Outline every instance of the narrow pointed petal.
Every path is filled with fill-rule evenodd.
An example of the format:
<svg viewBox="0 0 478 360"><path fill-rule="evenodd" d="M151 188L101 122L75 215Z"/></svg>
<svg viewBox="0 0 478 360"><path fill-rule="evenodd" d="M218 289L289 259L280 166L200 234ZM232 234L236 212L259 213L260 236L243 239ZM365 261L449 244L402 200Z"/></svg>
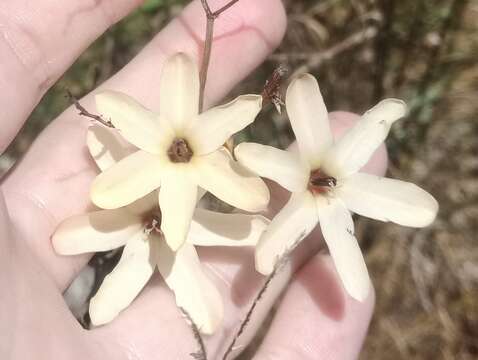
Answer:
<svg viewBox="0 0 478 360"><path fill-rule="evenodd" d="M93 125L88 129L87 136L87 146L91 155L96 163L100 170L104 171L133 152L130 145L120 138L118 134L113 130L111 130L103 126Z"/></svg>
<svg viewBox="0 0 478 360"><path fill-rule="evenodd" d="M127 205L140 198L146 195L160 186L163 163L159 157L140 150L125 158L96 177L92 185L91 192L91 198L94 204L101 208L108 209L118 208Z"/></svg>
<svg viewBox="0 0 478 360"><path fill-rule="evenodd" d="M292 128L296 137L301 156L308 160L313 169L319 165L324 153L333 143L333 139L329 123L328 112L325 105L316 79L311 74L303 74L294 79L288 87L286 95L286 106Z"/></svg>
<svg viewBox="0 0 478 360"><path fill-rule="evenodd" d="M197 185L192 180L188 172L179 171L168 171L163 178L159 194L159 203L162 215L161 222L161 228L164 234L167 243L174 252L181 247L185 241L190 227L191 221L197 201Z"/></svg>
<svg viewBox="0 0 478 360"><path fill-rule="evenodd" d="M301 193L293 193L287 203L272 220L268 228L261 238L256 248L255 256L256 270L264 275L268 275L273 271L276 264L285 254L289 252L313 230L317 224L318 220L316 204L314 197L309 191Z"/></svg>
<svg viewBox="0 0 478 360"><path fill-rule="evenodd" d="M106 251L122 246L133 236L141 230L141 223L140 218L132 214L125 208L111 210L103 210L89 213L84 215L74 216L63 221L56 230L52 237L53 247L58 254L65 255L71 255L91 252Z"/></svg>
<svg viewBox="0 0 478 360"><path fill-rule="evenodd" d="M275 181L283 187L292 192L301 192L306 190L309 177L309 170L307 164L304 164L296 154L269 146L253 143L241 143L234 149L234 153L239 163L253 173L265 178Z"/></svg>
<svg viewBox="0 0 478 360"><path fill-rule="evenodd" d="M199 186L210 192L223 201L240 209L251 212L258 212L264 210L268 205L270 198L269 190L263 180L249 172L237 163L233 161L226 151L221 149L210 154L198 157L196 164L196 168L199 175Z"/></svg>
<svg viewBox="0 0 478 360"><path fill-rule="evenodd" d="M177 131L181 131L190 124L192 120L196 118L199 108L199 75L197 66L193 59L183 53L179 53L167 59L163 66L160 82L160 110L161 118L167 120L171 127Z"/></svg>
<svg viewBox="0 0 478 360"><path fill-rule="evenodd" d="M138 236L134 237L126 244L119 262L110 274L106 276L98 291L90 302L90 315L92 323L96 326L108 323L112 320L133 301L145 285L153 273L155 266L155 257L150 250L150 243L146 234L141 232Z"/></svg>
<svg viewBox="0 0 478 360"><path fill-rule="evenodd" d="M161 137L161 130L158 119L158 115L147 109L130 96L116 91L104 91L95 95L97 110L106 120L110 120L120 133L122 137L135 146L151 153L156 154L161 151L160 141Z"/></svg>
<svg viewBox="0 0 478 360"><path fill-rule="evenodd" d="M160 242L159 256L157 262L158 268L165 281L169 287L175 294L177 306L186 311L203 334L212 334L218 328L222 321L223 317L223 304L221 296L219 292L212 282L204 273L199 258L193 245L187 244L180 248L177 252L173 252L164 242Z"/></svg>
<svg viewBox="0 0 478 360"><path fill-rule="evenodd" d="M227 214L215 212L203 209L196 209L191 226L190 232L187 239L188 243L200 246L255 246L262 234L268 226L269 222L265 217L258 215L235 214L237 213Z"/></svg>
<svg viewBox="0 0 478 360"><path fill-rule="evenodd" d="M351 214L339 200L330 199L318 205L319 221L322 233L326 242L337 271L345 289L353 298L359 301L364 301L367 297L370 291L371 285L366 265L357 240L354 235L354 226Z"/></svg>
<svg viewBox="0 0 478 360"><path fill-rule="evenodd" d="M244 95L239 97L227 104L215 107L199 115L198 120L193 123L192 127L188 130L195 153L200 154L207 154L219 148L226 143L229 138L253 122L262 107L262 97L259 95Z"/></svg>
<svg viewBox="0 0 478 360"><path fill-rule="evenodd" d="M438 211L438 204L434 197L416 185L411 183L393 179L380 177L363 173L356 173L343 181L343 183L337 190L348 209L358 214L383 221L390 221L404 226L417 227L422 227L427 226L433 222Z"/></svg>
<svg viewBox="0 0 478 360"><path fill-rule="evenodd" d="M339 177L345 177L359 171L367 162L375 151L387 137L391 126L395 121L406 115L406 105L403 101L396 99L387 99L380 102L375 106L364 114L354 127L347 131L335 144L326 155L323 165L323 169L329 174Z"/></svg>

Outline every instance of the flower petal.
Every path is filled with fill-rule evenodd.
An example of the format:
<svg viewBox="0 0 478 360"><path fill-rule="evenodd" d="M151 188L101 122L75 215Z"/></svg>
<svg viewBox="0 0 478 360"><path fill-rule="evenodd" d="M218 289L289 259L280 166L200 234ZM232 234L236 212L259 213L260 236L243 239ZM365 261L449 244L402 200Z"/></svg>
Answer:
<svg viewBox="0 0 478 360"><path fill-rule="evenodd" d="M188 243L201 246L255 246L269 223L265 217L258 215L235 214L237 213L226 214L215 212L203 209L196 209L193 218L189 234L187 240Z"/></svg>
<svg viewBox="0 0 478 360"><path fill-rule="evenodd" d="M197 66L193 59L183 53L178 53L167 59L163 66L160 82L160 110L161 118L167 120L172 128L178 131L182 131L197 116L199 109L199 76Z"/></svg>
<svg viewBox="0 0 478 360"><path fill-rule="evenodd" d="M158 268L169 287L175 294L177 306L185 310L203 334L211 334L218 328L222 321L223 317L223 304L221 296L219 292L212 282L204 273L199 258L193 245L185 244L177 252L173 252L164 242L160 242L160 246L158 262Z"/></svg>
<svg viewBox="0 0 478 360"><path fill-rule="evenodd" d="M93 325L100 325L108 323L112 320L123 310L129 305L140 292L151 276L154 270L156 264L147 235L141 232L135 237L134 237L126 244L119 262L110 274L106 276L98 291L90 302L90 315Z"/></svg>
<svg viewBox="0 0 478 360"><path fill-rule="evenodd" d="M161 151L160 143L161 135L161 128L158 121L158 115L147 109L130 96L116 91L104 91L95 95L97 110L118 129L120 133L127 141L141 149L156 154Z"/></svg>
<svg viewBox="0 0 478 360"><path fill-rule="evenodd" d="M107 251L124 245L130 238L141 230L141 223L140 218L132 214L125 208L111 210L102 210L68 218L62 222L56 230L52 237L53 247L58 254L66 255L70 255L90 252Z"/></svg>
<svg viewBox="0 0 478 360"><path fill-rule="evenodd" d="M140 150L128 156L96 177L92 185L91 192L91 200L98 206L102 208L109 209L118 208L127 205L140 198L146 195L160 186L163 163L159 157Z"/></svg>
<svg viewBox="0 0 478 360"><path fill-rule="evenodd" d="M380 177L363 173L357 173L344 180L341 186L337 188L338 192L348 209L361 215L383 221L391 221L401 225L413 227L421 227L428 226L435 218L438 211L438 204L432 195L415 185L411 183L393 179Z"/></svg>
<svg viewBox="0 0 478 360"><path fill-rule="evenodd" d="M268 228L260 239L256 249L255 256L256 270L264 275L268 275L273 271L276 264L286 253L290 251L314 229L318 221L316 205L314 197L309 191L299 193L293 193L287 203L272 220Z"/></svg>
<svg viewBox="0 0 478 360"><path fill-rule="evenodd" d="M335 144L326 155L324 160L323 167L324 171L332 176L343 177L354 173L360 170L367 162L373 153L387 137L391 126L395 121L406 115L406 105L403 101L396 99L387 99L380 102L375 106L364 114L354 127L347 131Z"/></svg>
<svg viewBox="0 0 478 360"><path fill-rule="evenodd" d="M133 152L129 145L113 131L103 126L95 125L89 127L87 134L87 146L89 151L100 170L104 171L111 166Z"/></svg>
<svg viewBox="0 0 478 360"><path fill-rule="evenodd" d="M360 248L354 234L354 226L351 214L339 200L331 199L326 199L327 205L324 200L318 207L319 221L322 233L326 242L337 271L346 291L355 299L359 301L364 301L367 297L370 291L370 281L366 265L363 258Z"/></svg>
<svg viewBox="0 0 478 360"><path fill-rule="evenodd" d="M303 164L300 158L296 154L269 146L253 143L241 143L234 149L234 153L239 163L253 173L272 180L278 183L283 187L292 192L300 192L306 189L309 177L309 170L307 164Z"/></svg>
<svg viewBox="0 0 478 360"><path fill-rule="evenodd" d="M198 157L196 161L197 170L199 177L199 185L223 201L242 210L253 212L258 212L264 210L268 205L270 198L269 190L263 180L256 176L249 173L237 163L233 161L226 150L222 149L210 154Z"/></svg>
<svg viewBox="0 0 478 360"><path fill-rule="evenodd" d="M195 153L200 154L206 154L216 150L226 143L229 138L253 122L262 107L262 97L259 95L243 95L224 105L215 107L199 115L198 119L193 124L189 131L192 144Z"/></svg>
<svg viewBox="0 0 478 360"><path fill-rule="evenodd" d="M159 193L159 203L161 211L161 230L163 231L167 243L174 252L181 247L186 240L194 210L197 202L197 184L193 182L187 171L182 171L178 169L175 171L168 171L162 179L161 186ZM173 168L180 168L180 166L174 166Z"/></svg>
<svg viewBox="0 0 478 360"><path fill-rule="evenodd" d="M303 74L294 79L288 87L286 95L286 106L292 128L296 137L301 156L308 160L312 168L319 166L324 152L330 147L333 142L333 138L330 128L328 113L325 105L316 79L311 74Z"/></svg>

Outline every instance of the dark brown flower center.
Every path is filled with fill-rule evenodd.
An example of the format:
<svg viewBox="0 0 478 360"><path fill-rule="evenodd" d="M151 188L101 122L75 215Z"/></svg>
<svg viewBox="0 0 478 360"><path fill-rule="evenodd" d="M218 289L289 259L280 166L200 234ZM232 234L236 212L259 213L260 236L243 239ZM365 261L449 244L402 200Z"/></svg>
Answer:
<svg viewBox="0 0 478 360"><path fill-rule="evenodd" d="M185 139L181 138L175 138L172 143L167 152L169 158L172 162L177 163L184 163L189 162L193 155L193 153L188 143Z"/></svg>
<svg viewBox="0 0 478 360"><path fill-rule="evenodd" d="M156 211L152 213L151 213L144 217L144 232L149 235L150 234L154 232L154 233L162 235L161 224L161 220L162 216L160 211Z"/></svg>
<svg viewBox="0 0 478 360"><path fill-rule="evenodd" d="M326 174L319 169L311 171L309 180L308 189L314 193L324 193L329 191L337 185L337 180L333 177Z"/></svg>

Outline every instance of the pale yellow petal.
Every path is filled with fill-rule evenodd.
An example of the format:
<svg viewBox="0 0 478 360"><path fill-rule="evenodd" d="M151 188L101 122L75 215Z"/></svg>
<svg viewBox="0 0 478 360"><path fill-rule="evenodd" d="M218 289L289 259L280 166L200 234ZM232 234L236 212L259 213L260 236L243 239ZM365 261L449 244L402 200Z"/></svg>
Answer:
<svg viewBox="0 0 478 360"><path fill-rule="evenodd" d="M363 301L367 298L371 288L371 284L366 265L357 240L354 235L354 226L351 214L339 200L329 199L327 203L319 202L318 210L320 227L336 269L345 289L352 297L358 301Z"/></svg>
<svg viewBox="0 0 478 360"><path fill-rule="evenodd" d="M255 246L269 223L265 217L258 215L251 215L231 213L229 214L220 213L203 209L196 209L194 213L189 234L187 240L188 243L201 246Z"/></svg>
<svg viewBox="0 0 478 360"><path fill-rule="evenodd" d="M199 75L197 66L194 60L184 53L178 53L167 59L162 68L160 84L160 109L161 119L165 119L175 131L182 132L197 116L199 109Z"/></svg>
<svg viewBox="0 0 478 360"><path fill-rule="evenodd" d="M316 79L311 74L302 74L293 80L288 87L286 95L286 106L292 128L296 137L301 156L308 160L311 167L316 168L320 163L324 153L333 144L333 139L329 123L328 112L325 105Z"/></svg>
<svg viewBox="0 0 478 360"><path fill-rule="evenodd" d="M241 143L234 149L234 153L239 163L249 170L253 173L265 178L275 181L283 187L290 191L299 192L305 191L306 189L310 174L310 170L308 166L302 162L297 154L287 151L282 150L269 146L253 143Z"/></svg>
<svg viewBox="0 0 478 360"><path fill-rule="evenodd" d="M164 175L159 193L159 203L162 215L161 228L165 236L166 241L172 250L176 250L181 247L186 240L194 210L196 206L197 198L197 185L189 175L189 171L169 171Z"/></svg>
<svg viewBox="0 0 478 360"><path fill-rule="evenodd" d="M314 197L310 192L306 191L302 193L293 193L287 203L272 220L269 226L262 236L257 245L255 255L256 270L264 275L268 275L273 271L276 264L285 254L289 252L313 230L317 224L318 220L316 205Z"/></svg>
<svg viewBox="0 0 478 360"><path fill-rule="evenodd" d="M262 97L259 95L243 95L230 102L230 103L212 108L201 114L188 131L194 150L196 154L206 154L216 150L226 143L229 138L253 122L262 107Z"/></svg>
<svg viewBox="0 0 478 360"><path fill-rule="evenodd" d="M119 262L110 274L106 276L98 291L91 300L89 310L92 323L94 326L105 324L111 321L133 301L143 288L151 276L155 268L156 262L155 254L151 249L149 241L144 233L140 233L139 236L134 237L126 244Z"/></svg>
<svg viewBox="0 0 478 360"><path fill-rule="evenodd" d="M91 192L91 199L97 206L107 209L118 208L127 205L148 194L159 187L161 182L161 175L163 167L163 162L159 157L140 150L125 158L96 177L92 185Z"/></svg>
<svg viewBox="0 0 478 360"><path fill-rule="evenodd" d="M221 200L244 211L257 212L264 210L267 206L269 202L270 196L269 190L263 180L252 174L237 163L233 161L226 151L222 149L209 154L199 157L196 162L196 167L199 179L199 186L210 192Z"/></svg>
<svg viewBox="0 0 478 360"><path fill-rule="evenodd" d="M401 225L413 227L422 227L427 226L433 222L438 212L438 203L428 192L411 183L393 179L380 177L363 173L356 173L345 179L337 190L339 195L350 210L361 215L383 221L391 221Z"/></svg>
<svg viewBox="0 0 478 360"><path fill-rule="evenodd" d="M332 176L341 177L345 177L359 171L368 161L374 152L383 142L386 138L393 123L397 120L406 115L406 106L403 101L396 99L385 99L364 114L361 119L338 140L329 150L325 155L322 167L325 172Z"/></svg>
<svg viewBox="0 0 478 360"><path fill-rule="evenodd" d="M98 112L105 117L105 120L110 120L123 138L132 144L143 150L156 154L161 151L160 141L161 137L161 129L159 125L158 115L145 108L134 99L126 94L114 91L104 91L95 95L96 104Z"/></svg>
<svg viewBox="0 0 478 360"><path fill-rule="evenodd" d="M177 252L173 252L165 243L158 239L160 248L157 263L160 272L170 289L174 292L177 306L185 310L189 315L202 333L207 334L211 334L215 332L221 324L224 314L222 298L219 292L213 283L203 271L199 258L193 245L188 244L184 244Z"/></svg>
<svg viewBox="0 0 478 360"><path fill-rule="evenodd" d="M124 245L131 237L140 232L142 227L140 218L131 214L125 207L120 209L95 211L87 214L70 217L63 221L58 227L52 237L52 243L56 252L63 255L70 255L90 252L107 251Z"/></svg>

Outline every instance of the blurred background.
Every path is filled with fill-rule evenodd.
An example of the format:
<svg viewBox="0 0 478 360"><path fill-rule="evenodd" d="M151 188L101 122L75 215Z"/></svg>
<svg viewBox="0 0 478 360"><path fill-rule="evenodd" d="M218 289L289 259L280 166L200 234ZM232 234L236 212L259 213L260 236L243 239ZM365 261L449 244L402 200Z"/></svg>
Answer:
<svg viewBox="0 0 478 360"><path fill-rule="evenodd" d="M416 183L434 195L440 203L440 213L435 223L428 228L417 230L360 218L356 218L356 229L377 293L377 306L361 359L478 359L478 353L478 220L478 25L478 0L321 0L285 0L288 12L288 31L282 44L274 54L229 96L245 92L260 92L266 79L279 64L286 64L293 71L309 71L318 78L329 110L346 110L362 113L384 97L398 97L407 101L411 109L410 116L394 125L387 141L390 158L388 175ZM188 1L182 0L148 0L139 10L111 29L90 47L56 85L48 92L8 151L0 157L0 177L25 152L38 133L69 105L65 88L77 96L84 95L125 65ZM239 137L285 148L293 139L287 119L270 108ZM92 259L93 270L108 271L110 260L103 256ZM85 281L91 286L91 270Z"/></svg>

